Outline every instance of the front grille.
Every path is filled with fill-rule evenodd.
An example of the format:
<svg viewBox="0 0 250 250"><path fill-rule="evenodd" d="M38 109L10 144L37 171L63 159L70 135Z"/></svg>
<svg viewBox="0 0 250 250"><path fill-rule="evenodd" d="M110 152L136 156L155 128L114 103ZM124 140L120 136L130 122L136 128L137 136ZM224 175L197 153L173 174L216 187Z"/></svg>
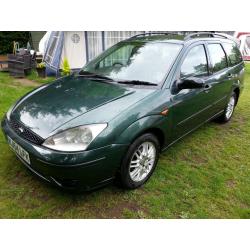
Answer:
<svg viewBox="0 0 250 250"><path fill-rule="evenodd" d="M22 124L21 123L16 121L12 119L8 121L8 122L11 128L21 137L35 144L41 145L44 141L43 138L40 137L33 132L27 128Z"/></svg>

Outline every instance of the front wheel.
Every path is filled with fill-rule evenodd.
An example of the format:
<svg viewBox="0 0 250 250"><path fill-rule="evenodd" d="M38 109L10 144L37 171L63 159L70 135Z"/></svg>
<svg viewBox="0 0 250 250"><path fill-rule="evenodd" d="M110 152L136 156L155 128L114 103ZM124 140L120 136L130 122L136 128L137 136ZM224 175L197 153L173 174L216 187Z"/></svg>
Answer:
<svg viewBox="0 0 250 250"><path fill-rule="evenodd" d="M229 121L231 118L233 114L236 104L236 102L237 98L235 93L233 93L230 98L225 109L224 110L223 114L216 119L217 121L225 123Z"/></svg>
<svg viewBox="0 0 250 250"><path fill-rule="evenodd" d="M121 182L124 187L130 189L134 189L139 187L145 183L149 179L153 172L155 168L158 161L159 156L160 146L157 138L152 134L148 133L141 136L134 141L130 146L121 166L120 177Z"/></svg>

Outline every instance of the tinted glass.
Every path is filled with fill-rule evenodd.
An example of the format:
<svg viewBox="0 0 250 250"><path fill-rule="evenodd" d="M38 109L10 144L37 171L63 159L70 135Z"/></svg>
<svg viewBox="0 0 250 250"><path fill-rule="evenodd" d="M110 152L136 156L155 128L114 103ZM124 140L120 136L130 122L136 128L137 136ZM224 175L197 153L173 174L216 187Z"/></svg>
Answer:
<svg viewBox="0 0 250 250"><path fill-rule="evenodd" d="M168 43L153 43L133 42L129 42L118 44L105 52L95 60L89 63L83 70L88 71L106 76L114 79L123 80L134 80L145 81L155 83L161 82L171 66L181 49L183 45Z"/></svg>
<svg viewBox="0 0 250 250"><path fill-rule="evenodd" d="M199 77L208 75L207 59L204 47L203 45L199 45L197 46L192 48L188 53L181 67L181 78L186 78L191 76L195 76Z"/></svg>
<svg viewBox="0 0 250 250"><path fill-rule="evenodd" d="M241 54L239 50L236 45L229 43L224 43L223 46L225 50L229 60L230 65L235 65L241 62L242 60Z"/></svg>
<svg viewBox="0 0 250 250"><path fill-rule="evenodd" d="M227 67L227 61L225 53L220 44L208 44L208 48L210 56L212 62L213 72L217 72Z"/></svg>

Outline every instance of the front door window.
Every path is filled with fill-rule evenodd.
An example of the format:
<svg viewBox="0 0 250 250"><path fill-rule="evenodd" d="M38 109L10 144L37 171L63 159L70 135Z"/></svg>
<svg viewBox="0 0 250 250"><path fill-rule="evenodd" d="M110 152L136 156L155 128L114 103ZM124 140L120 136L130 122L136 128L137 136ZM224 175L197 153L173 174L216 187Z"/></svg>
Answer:
<svg viewBox="0 0 250 250"><path fill-rule="evenodd" d="M196 46L191 49L190 50L185 58L181 67L181 74L180 72L181 79L185 79L185 78L193 76L198 77L208 76L208 70L206 53L203 45L199 45L197 46Z"/></svg>

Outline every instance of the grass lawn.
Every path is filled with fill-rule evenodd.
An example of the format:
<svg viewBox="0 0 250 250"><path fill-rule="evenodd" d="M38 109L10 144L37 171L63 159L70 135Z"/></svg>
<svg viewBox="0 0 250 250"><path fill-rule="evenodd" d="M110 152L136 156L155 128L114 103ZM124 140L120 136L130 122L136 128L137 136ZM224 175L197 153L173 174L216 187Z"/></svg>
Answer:
<svg viewBox="0 0 250 250"><path fill-rule="evenodd" d="M247 71L244 91L240 99L232 120L227 124L222 125L211 122L205 125L176 144L162 154L155 172L148 183L140 189L133 191L124 191L111 184L105 188L86 194L69 194L52 187L36 178L19 162L6 143L1 130L0 131L0 218L250 218L250 64L246 64ZM37 78L30 75L28 83L19 82L10 77L5 73L0 73L0 119L12 103L24 94L34 88L32 81ZM38 82L47 82L40 79Z"/></svg>

